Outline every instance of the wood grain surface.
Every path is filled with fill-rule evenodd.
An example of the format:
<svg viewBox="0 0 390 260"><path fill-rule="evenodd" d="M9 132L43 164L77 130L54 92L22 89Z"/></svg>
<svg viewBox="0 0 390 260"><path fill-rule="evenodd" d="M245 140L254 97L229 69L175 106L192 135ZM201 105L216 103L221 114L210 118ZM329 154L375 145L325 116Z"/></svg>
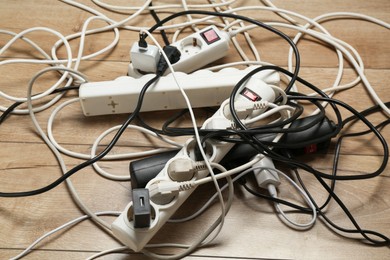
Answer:
<svg viewBox="0 0 390 260"><path fill-rule="evenodd" d="M234 201L221 233L212 245L195 251L188 259L390 259L389 247L375 247L353 238L360 236L336 232L319 219L312 229L305 231L296 231L283 224L275 214L272 204L246 193L242 187L236 185ZM8 259L18 254L40 236L65 223L84 214L73 202L65 183L48 192L40 195L22 198L0 198L0 259ZM37 134L29 116L11 115L0 127L0 192L11 192L35 189L49 184L61 175L61 170L53 154ZM367 77L382 101L390 101L390 35L388 30L372 23L355 19L338 19L322 23L330 33L352 45L362 57ZM32 27L49 27L65 35L79 32L84 22L91 14L59 1L45 0L0 0L0 29L18 33ZM363 229L375 230L390 237L390 168L386 167L380 177L366 180L337 182L336 191ZM98 252L120 246L119 242L91 221L87 220L71 228L66 229L44 240L25 259L84 259ZM55 121L54 134L58 143L73 151L89 153L94 140L108 128L122 123L127 115L88 117L83 116L80 105L76 103L63 110ZM81 197L93 212L111 210L122 211L131 199L131 187L129 182L112 182L97 175L92 168L87 168L70 177ZM321 0L305 1L291 0L287 1L273 1L278 7L300 13L311 18L325 13L346 11L366 14L390 23L390 0L366 1L347 0L343 1ZM334 50L310 37L305 37L298 45L302 60L300 76L322 89L332 85L337 73L338 60ZM90 81L112 80L125 74L130 60L129 49L138 36L138 32L121 30L119 43L113 50L87 61L82 61L79 70L87 76ZM383 151L379 142L371 134L361 138L346 140L341 152L339 174L363 174L375 170L383 159ZM220 206L216 203L209 210L193 221L180 224L168 224L158 233L153 242L191 243L220 215ZM0 66L0 91L11 95L26 96L28 80L47 65L14 64ZM258 29L250 33L263 60L283 67L287 66L288 45L276 36L263 30ZM136 131L127 131L112 153L147 150L157 147L167 147L164 143L154 140ZM354 89L338 93L335 97L353 106L356 110L360 111L375 104L362 84L358 84ZM212 184L200 187L180 209L179 215L187 215L199 208L214 191ZM20 40L0 57L0 61L15 58L41 58L38 52ZM107 32L86 37L85 53L89 54L101 49L113 40L113 32ZM333 153L332 149L325 155L313 155L303 159L308 164L322 171L331 172ZM348 228L354 228L336 202L332 201L327 209L327 216L338 225ZM48 32L35 32L27 35L48 52L58 39ZM177 110L142 113L146 121L159 128ZM325 191L309 173L301 173L310 191L317 200L322 201L327 197ZM127 175L129 160L101 163L103 168L113 173ZM257 10L250 10L240 13L262 21L283 20L273 13ZM34 93L45 90L59 75L50 73L34 85ZM280 197L300 202L295 190L284 181L280 188ZM116 20L124 19L127 15L114 13L99 7L89 0L77 0ZM103 259L149 259L139 253L110 254ZM155 23L150 15L146 13L132 21L131 25L148 27ZM357 76L348 61L345 65L343 83L350 82ZM55 106L37 115L38 121L45 131L48 119ZM262 1L246 0L237 0L233 6L263 6ZM107 3L140 6L142 1L106 0ZM238 54L232 50L230 55L215 63L219 64L239 60ZM80 164L82 160L63 155L68 168ZM207 110L197 109L198 125L211 114ZM374 125L386 119L385 115L377 113L368 118ZM363 124L356 124L345 131L360 131L366 129ZM0 33L0 47L4 46L11 36ZM79 41L71 41L72 54L76 56ZM243 38L239 38L248 56L254 59ZM386 127L381 131L386 140L390 140L390 130ZM59 103L76 96L77 92L69 92ZM158 13L163 17L180 9L173 9ZM180 2L167 0L163 2L154 1L154 5ZM290 36L296 35L293 30L280 29ZM179 125L188 127L189 121L187 116ZM11 102L1 98L0 105L9 106ZM181 251L164 249L157 252L172 253ZM103 22L94 22L91 27L103 26ZM195 0L188 3L199 4L208 1ZM188 137L177 137L177 141L184 142ZM59 56L64 57L64 48L59 49ZM108 144L110 138L105 138L101 144ZM342 115L346 117L351 114L343 110ZM104 217L111 223L114 217ZM308 218L297 215L303 221ZM301 86L303 92L310 93Z"/></svg>

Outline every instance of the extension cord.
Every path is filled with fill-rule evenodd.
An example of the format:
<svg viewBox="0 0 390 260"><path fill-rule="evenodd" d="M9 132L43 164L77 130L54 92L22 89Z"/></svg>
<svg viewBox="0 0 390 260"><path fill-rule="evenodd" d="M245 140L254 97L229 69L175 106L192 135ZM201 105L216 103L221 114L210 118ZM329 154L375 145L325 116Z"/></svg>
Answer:
<svg viewBox="0 0 390 260"><path fill-rule="evenodd" d="M141 88L155 75L149 74L136 79L128 76L120 77L112 81L92 82L81 84L79 91L80 103L85 116L91 116L126 113L131 113L136 106ZM219 106L225 99L229 98L231 92L236 83L257 66L254 66L241 70L230 68L223 69L217 72L212 72L208 70L201 70L191 74L179 73L175 73L176 78L190 99L193 108L204 107ZM155 111L188 108L180 90L176 85L174 78L171 74L162 77L146 92L141 111ZM280 80L279 74L274 71L267 70L255 74L252 78L256 78L262 80L271 85L278 85Z"/></svg>
<svg viewBox="0 0 390 260"><path fill-rule="evenodd" d="M216 27L212 25L169 45L177 47L181 54L180 60L173 64L172 63L173 70L183 72L190 73L205 66L206 65L219 59L227 55L229 50L229 43L230 37L228 33L221 31ZM156 64L151 64L158 61L157 54L155 50L157 47L152 45L148 46L154 51L150 51L138 48L133 45L130 53L132 61L129 65L128 72L128 76L137 77L143 76L138 70L148 73L155 73L155 71L150 71L151 68L156 67ZM170 73L170 69L167 69L166 74Z"/></svg>
<svg viewBox="0 0 390 260"><path fill-rule="evenodd" d="M139 228L134 228L133 211L133 202L130 202L118 218L113 222L112 227L113 234L123 243L136 252L141 251L145 246L186 200L192 193L196 187L195 187L175 193L162 191L156 196L151 196L150 207L151 205L151 222L149 227ZM197 158L196 153L197 144L195 139L191 138L186 143L182 149L171 159L167 163L160 173L145 186L149 191L154 190L155 185L162 183L168 186L177 184L178 175L172 176L171 164L176 160L190 160L195 162ZM243 90L248 90L260 97L262 101L274 102L275 98L275 93L273 89L263 81L255 78L251 78L241 87L235 100L235 103L240 102L245 102L251 104L256 101L248 99ZM207 140L205 143L205 152L210 162L219 163L235 144L214 140ZM225 113L225 107L230 102L224 102L216 113L203 124L202 129L227 129L231 127L231 120L226 118ZM201 169L193 173L190 177L184 173L185 180L181 179L180 181L194 181L206 177L209 173L207 169ZM257 114L257 111L249 115L249 118ZM179 163L181 169L183 164Z"/></svg>

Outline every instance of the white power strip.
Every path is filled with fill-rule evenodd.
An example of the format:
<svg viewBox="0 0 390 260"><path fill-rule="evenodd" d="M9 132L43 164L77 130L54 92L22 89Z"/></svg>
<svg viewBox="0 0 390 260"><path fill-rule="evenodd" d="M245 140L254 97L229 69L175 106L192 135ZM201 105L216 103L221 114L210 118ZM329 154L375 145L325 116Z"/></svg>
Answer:
<svg viewBox="0 0 390 260"><path fill-rule="evenodd" d="M79 92L80 101L84 115L91 116L127 113L132 113L136 105L141 88L155 75L149 74L140 78L124 77L120 77L112 81L93 82L81 84ZM193 107L202 107L219 106L223 101L229 97L233 88L242 78L257 66L253 66L242 70L231 68L223 69L217 72L212 72L208 70L201 70L191 74L179 73L175 74L178 81L185 91L188 96ZM155 111L186 108L186 104L182 95L179 89L176 85L172 74L160 78L155 85L150 87L145 95L141 111ZM274 71L267 70L255 74L252 78L258 78L271 85L278 85L280 80L279 74Z"/></svg>
<svg viewBox="0 0 390 260"><path fill-rule="evenodd" d="M208 64L221 58L227 55L229 50L229 42L230 38L229 34L224 31L220 31L216 26L209 26L178 41L171 44L171 46L175 46L180 51L181 55L180 60L172 65L174 70L182 72L189 73L201 68ZM151 69L156 67L159 55L156 46L150 45L147 51L139 49L138 45L136 42L131 49L130 54L132 62L129 66L128 71L128 75L134 77L139 77L142 75L137 71L139 70L150 73L156 73ZM166 74L170 73L170 69L167 69Z"/></svg>
<svg viewBox="0 0 390 260"><path fill-rule="evenodd" d="M150 227L142 228L135 228L132 217L133 209L133 202L130 202L121 214L112 224L112 230L114 235L124 244L136 252L141 251L160 229L171 217L193 192L195 188L176 193L162 192L155 197L151 196L150 202L152 214ZM145 186L147 189L152 190L152 186L163 182L169 184L175 181L169 171L171 163L177 159L191 160L196 161L194 154L196 143L195 138L190 138L173 159L169 160L161 172ZM264 101L274 102L276 96L274 90L263 81L255 78L252 78L241 86L241 90L247 90ZM216 140L208 140L206 143L206 154L209 158L210 162L218 163L229 151L235 144ZM225 117L224 107L228 104L224 103L215 114L204 123L201 129L225 129L231 127L231 120ZM193 176L187 176L187 181L192 180L194 181L206 177L209 173L207 169L196 171ZM236 97L235 102L253 103L257 101L246 95L245 91L238 91L243 97L243 101ZM252 112L248 117L256 116L257 112Z"/></svg>

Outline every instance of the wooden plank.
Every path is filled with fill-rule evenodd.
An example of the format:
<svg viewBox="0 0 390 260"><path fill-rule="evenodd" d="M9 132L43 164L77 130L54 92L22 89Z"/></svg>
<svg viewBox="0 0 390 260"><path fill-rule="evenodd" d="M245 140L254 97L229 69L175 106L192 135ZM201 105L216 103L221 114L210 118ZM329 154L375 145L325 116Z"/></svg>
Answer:
<svg viewBox="0 0 390 260"><path fill-rule="evenodd" d="M48 26L66 35L77 32L81 30L83 21L88 18L90 14L60 2L53 5L52 1L46 0L37 4L33 2L26 2L23 9L18 9L19 4L15 2L7 3L3 18L3 28L19 32L24 29L39 26ZM383 27L366 22L350 19L346 21L335 21L324 23L329 31L354 46L363 57L367 57L367 67L384 68L389 68L388 58L382 54L389 53L389 35ZM347 8L331 8L332 1L322 1L316 0L302 7L298 1L288 1L291 3L276 3L282 8L297 11L311 18L327 12L331 12L343 10L371 15L377 18L387 20L390 8L386 1L372 3L360 3L356 5L355 1L350 0L342 2ZM286 61L287 45L272 34L262 30L254 38L262 53L264 60L280 65L285 65ZM304 66L311 66L332 67L336 65L336 60L332 50L309 42L302 43L299 47L302 53ZM120 43L109 56L99 56L99 60L129 61L129 44L138 38L138 32L122 32ZM85 48L86 53L92 53L108 45L113 40L113 32L88 37ZM45 50L49 50L57 38L46 33L32 33L32 40L38 40L44 36L51 41L42 42ZM261 21L268 21L272 14L259 11L255 12L247 11L238 14L248 15ZM82 3L95 8L109 17L118 20L127 18L123 15L113 14L95 6L89 1L83 0ZM29 52L21 51L28 45L22 44L7 56L29 56ZM154 24L154 20L137 18L130 25L142 25L147 27ZM237 3L236 7L250 4L259 5L256 0L249 3ZM105 25L101 22L91 24L92 28ZM77 42L72 42L74 54L77 50ZM31 15L25 16L22 10L29 10ZM2 43L10 37L2 36ZM58 12L62 14L61 19L57 19ZM23 17L23 18L15 21L13 17ZM225 60L239 57L234 55ZM293 35L291 31L281 30ZM247 54L251 53L246 45ZM41 19L34 19L35 15Z"/></svg>
<svg viewBox="0 0 390 260"><path fill-rule="evenodd" d="M199 250L187 259L321 259L349 258L362 259L386 259L389 255L387 247L378 248L366 245L333 232L319 219L314 228L304 232L296 232L285 226L277 217L271 204L246 193L240 186L236 185L234 203L227 217L222 232L211 246ZM64 183L50 192L37 196L22 198L0 198L0 259L7 259L16 255L38 237L66 222L82 215L72 199ZM11 116L0 128L0 158L1 191L22 191L42 187L60 176L61 172L53 155L37 136L28 116ZM362 56L368 78L382 100L389 101L390 35L386 29L374 24L353 19L324 22L325 27L335 36L353 45ZM47 26L65 35L81 31L83 22L92 15L58 1L14 1L0 0L1 28L18 32L32 27ZM389 214L390 210L390 174L388 166L379 177L361 181L339 181L336 186L336 193L350 210L362 228L375 230L386 235L390 234ZM86 258L97 252L119 246L118 242L91 222L87 220L44 241L27 259L75 259ZM85 118L81 113L80 107L76 103L60 114L55 125L55 136L59 143L72 150L89 153L93 141L105 129L123 122L126 116ZM82 199L93 211L112 210L122 211L131 198L131 187L129 182L112 182L99 176L89 167L70 177ZM336 75L337 58L332 50L308 37L298 45L302 58L301 76L321 88L330 87ZM87 75L89 81L110 80L125 75L129 61L129 47L138 37L138 33L121 30L120 42L113 51L81 63L80 71ZM330 0L314 0L303 4L298 0L274 2L279 7L299 12L312 18L324 13L345 10L362 13L388 21L390 9L390 1L358 1L348 0L335 4ZM361 139L348 140L343 146L338 175L362 174L374 171L383 160L381 146L371 135ZM193 221L180 224L167 224L154 239L152 243L171 242L191 244L219 215L220 207L216 202L209 210ZM25 96L27 84L33 75L47 66L18 64L1 66L0 90L16 96ZM254 42L260 51L262 59L286 67L288 45L264 29L252 33ZM164 143L153 141L137 132L128 131L113 152L143 151L156 147L167 147ZM336 98L344 101L360 111L374 104L363 85L359 85L353 89L337 94ZM199 188L179 211L177 216L187 216L200 207L214 191L213 185L206 185ZM303 161L313 167L327 173L331 173L333 160L331 149L327 154L307 156ZM27 45L20 41L3 55L1 60L12 58L35 58L40 56ZM110 43L114 37L112 32L87 37L85 53L95 52ZM300 171L306 185L316 200L323 203L327 194L311 174ZM327 215L336 223L347 228L352 228L351 223L333 200L327 209ZM27 35L49 52L57 38L45 32L38 32ZM100 163L104 169L115 174L128 175L128 160ZM144 113L142 114L156 128L177 111ZM301 204L302 199L283 179L279 196ZM34 93L45 90L59 76L52 72L34 84ZM283 20L267 12L249 10L245 12L239 12L263 21ZM126 15L113 13L98 7L88 0L77 0L85 5L93 7L115 20L124 19ZM109 255L108 259L147 259L143 255L131 252L130 256L119 254ZM146 15L133 20L132 25L150 26L155 22ZM39 123L46 129L46 123L53 108L37 115ZM343 83L351 81L356 75L347 63ZM78 164L81 160L64 156L68 169ZM215 64L239 60L238 56L233 49L231 55ZM200 124L210 115L210 111L197 110ZM255 0L246 1L238 0L234 6L259 5ZM376 114L369 119L376 124L387 118L380 114ZM125 5L141 5L135 1L109 1ZM349 131L360 131L365 129L363 124L355 124ZM11 37L0 34L0 46L4 45ZM78 44L78 40L71 42L73 56L77 53ZM176 253L181 251L174 249L157 250L163 253ZM387 141L390 137L390 133L387 126L382 132ZM180 126L189 125L188 115L180 122ZM304 221L309 217L293 214L293 218ZM159 14L164 17L178 10L172 9ZM8 106L12 103L1 99L0 104ZM92 27L103 26L102 22L93 22ZM294 31L281 29L292 37ZM244 44L244 50L251 57L249 48ZM177 141L184 142L188 137L179 137ZM64 49L60 48L59 55L64 57ZM113 217L106 217L106 221L113 222ZM253 186L253 179L249 178L248 183ZM343 110L344 117L351 114ZM308 93L301 85L301 92ZM190 3L205 3L199 0ZM78 95L74 92L68 97ZM102 142L108 144L108 138Z"/></svg>
<svg viewBox="0 0 390 260"><path fill-rule="evenodd" d="M199 250L195 255L229 255L237 257L292 258L301 256L299 248L305 247L305 255L312 256L318 253L315 245L332 248L342 256L358 256L359 252L346 252L340 249L346 246L351 247L362 247L359 243L338 237L319 222L314 229L303 233L293 231L283 225L276 217L270 204L244 192L241 188L237 187L235 202L227 217L225 227L215 246ZM33 197L12 199L8 198L0 198L3 211L1 218L2 227L1 243L3 248L26 248L34 239L60 225L81 215L71 200L65 187L61 185L48 193ZM389 232L388 217L390 206L388 185L390 180L388 171L383 177L365 181L353 182L338 182L336 189L337 193L345 202L363 228L378 230L385 234ZM71 178L81 197L93 211L122 210L130 199L129 184L111 182L99 177L90 170L84 170ZM117 242L88 221L80 224L66 232L62 232L42 244L41 249L54 250L87 250L98 251L117 246ZM190 243L205 230L219 214L219 208L217 204L195 221L177 225L168 224L153 242L171 242ZM35 172L30 169L2 171L2 190L25 190L41 186L56 175L56 167L46 166ZM187 215L202 206L203 202L213 193L212 185L205 185L185 204L180 215ZM333 201L326 214L340 225L351 226L342 213ZM306 183L317 199L323 201L325 194L314 179L302 173ZM295 201L301 201L294 190L284 181L280 189L280 197ZM347 156L340 166L340 174L348 174L347 168L351 167L356 159L363 160L362 156ZM388 249L367 247L367 254L385 255ZM326 170L330 168L320 162L315 167ZM296 247L288 247L290 239L296 240ZM325 255L331 257L332 252L319 251ZM276 243L281 251L275 252L274 247ZM259 243L263 246L261 252L257 251ZM15 184L15 173L20 180ZM314 236L317 243L311 243ZM244 246L240 241L247 241ZM113 217L106 220L112 221Z"/></svg>

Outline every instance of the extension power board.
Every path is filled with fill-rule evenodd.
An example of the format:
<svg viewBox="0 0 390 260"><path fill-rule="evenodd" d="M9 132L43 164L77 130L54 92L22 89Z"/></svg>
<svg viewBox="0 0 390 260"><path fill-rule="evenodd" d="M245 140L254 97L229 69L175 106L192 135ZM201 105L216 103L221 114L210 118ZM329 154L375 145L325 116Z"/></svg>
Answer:
<svg viewBox="0 0 390 260"><path fill-rule="evenodd" d="M219 30L216 26L212 25L190 35L169 45L176 47L181 54L180 58L177 62L172 64L174 71L188 73L193 72L211 63L228 55L230 35L224 31ZM157 64L160 57L160 53L156 45L148 45L147 50L140 48L136 42L132 47L130 52L131 62L128 69L128 75L137 78L143 76L139 71L150 73L155 73ZM171 73L170 68L168 68L164 75Z"/></svg>
<svg viewBox="0 0 390 260"><path fill-rule="evenodd" d="M182 166L184 161L197 161L196 151L197 143L193 137L188 140L180 151L171 159L166 164L156 177L149 181L146 187L150 193L150 226L139 228L135 227L134 210L134 206L133 201L129 203L125 209L121 214L112 224L112 232L121 242L136 252L141 251L154 236L172 216L194 191L195 187L175 193L164 191L152 194L156 189L155 187L162 183L169 185L178 181L193 181L201 179L205 177L209 174L208 170L201 168L194 173L189 175L182 169L173 174L171 166L176 160L180 160L178 164ZM276 95L272 87L267 84L263 81L255 78L251 78L240 87L239 94L234 98L237 105L240 103L252 104L259 100L252 99L244 90L247 90L258 98L263 101L274 102ZM211 163L219 163L235 144L217 140L207 140L205 143L205 153ZM224 102L214 115L204 122L202 129L229 129L231 126L231 119L225 115L225 106L228 106L228 102ZM242 118L252 118L265 110L258 111L253 110Z"/></svg>
<svg viewBox="0 0 390 260"><path fill-rule="evenodd" d="M135 78L127 76L120 77L112 81L93 82L85 83L80 86L79 95L82 109L85 116L109 115L133 112L138 100L140 91L149 80L154 77L154 74L148 74L139 78ZM234 68L226 68L217 72L213 72L209 70L200 70L190 74L179 72L175 73L176 79L187 95L193 108L218 106L229 97L233 88L244 76L258 66L252 66L242 70ZM167 76L163 76L153 85L147 91L142 106L141 111L157 111L188 108L180 90L177 86L174 78L172 74L168 74ZM270 85L278 85L280 81L280 77L278 73L274 71L268 70L257 73L252 77L259 79Z"/></svg>

